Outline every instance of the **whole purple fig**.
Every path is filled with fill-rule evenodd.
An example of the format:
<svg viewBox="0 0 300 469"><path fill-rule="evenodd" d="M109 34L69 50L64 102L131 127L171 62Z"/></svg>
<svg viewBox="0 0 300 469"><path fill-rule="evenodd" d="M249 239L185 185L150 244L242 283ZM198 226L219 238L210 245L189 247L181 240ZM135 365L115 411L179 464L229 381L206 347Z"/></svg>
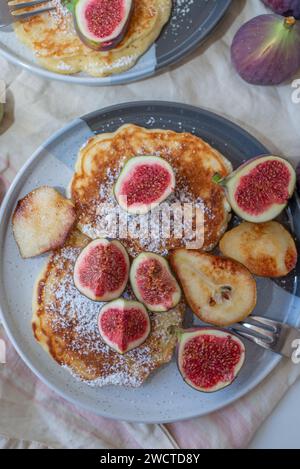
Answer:
<svg viewBox="0 0 300 469"><path fill-rule="evenodd" d="M235 36L231 48L231 53L232 61L239 75L246 81L252 84L261 85L277 85L291 78L300 68L300 21L296 21L294 17L290 17L284 18L274 14L266 14L255 17L243 25L239 30Z"/></svg>
<svg viewBox="0 0 300 469"><path fill-rule="evenodd" d="M276 13L286 16L293 16L298 19L300 19L300 0L263 0L264 3L268 6Z"/></svg>

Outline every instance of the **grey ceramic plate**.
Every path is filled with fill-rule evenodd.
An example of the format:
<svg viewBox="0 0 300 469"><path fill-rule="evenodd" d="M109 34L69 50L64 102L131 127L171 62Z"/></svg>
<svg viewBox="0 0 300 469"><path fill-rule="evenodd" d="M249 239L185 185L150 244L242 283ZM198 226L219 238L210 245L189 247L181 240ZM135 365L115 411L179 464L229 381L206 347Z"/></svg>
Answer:
<svg viewBox="0 0 300 469"><path fill-rule="evenodd" d="M171 18L160 37L147 53L142 57L134 68L125 73L105 78L94 78L85 74L69 75L62 75L45 70L36 62L31 51L19 42L11 30L0 30L0 53L9 60L47 78L56 79L70 83L88 85L113 85L122 84L142 79L153 75L157 72L179 61L194 50L209 34L223 16L232 0L173 0L173 10Z"/></svg>
<svg viewBox="0 0 300 469"><path fill-rule="evenodd" d="M246 132L232 123L210 112L184 105L160 102L141 102L120 105L105 109L73 121L41 146L19 173L8 193L1 209L0 244L0 301L5 328L12 342L27 365L47 384L67 399L94 412L111 418L147 422L165 422L189 418L211 412L232 402L246 393L270 373L279 361L279 357L248 343L245 365L235 382L224 390L211 394L200 393L185 385L178 373L175 360L159 370L140 388L134 390L118 387L92 388L75 380L67 371L59 367L40 347L34 340L31 331L31 299L34 280L47 259L41 257L25 261L20 258L11 230L11 215L18 199L37 186L44 184L65 188L71 177L78 150L94 132L114 131L123 123L133 123L152 128L164 128L195 133L217 148L237 166L246 159L267 152L266 148ZM299 274L294 273L282 282L275 283L268 279L258 279L258 303L255 313L272 317L297 325L299 321ZM290 221L287 212L284 222L292 224L292 217L289 211Z"/></svg>

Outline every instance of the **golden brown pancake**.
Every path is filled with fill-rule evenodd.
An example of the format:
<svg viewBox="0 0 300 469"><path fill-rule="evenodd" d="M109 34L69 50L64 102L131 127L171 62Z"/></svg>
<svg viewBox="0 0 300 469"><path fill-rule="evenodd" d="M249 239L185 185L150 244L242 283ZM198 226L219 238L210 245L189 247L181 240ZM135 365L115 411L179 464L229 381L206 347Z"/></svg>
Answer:
<svg viewBox="0 0 300 469"><path fill-rule="evenodd" d="M91 301L80 293L75 287L73 281L73 270L75 261L81 250L90 240L79 232L74 230L64 247L54 252L37 282L33 297L33 330L36 339L40 344L59 364L68 368L75 376L92 385L102 386L110 384L130 386L135 387L141 385L153 371L171 359L176 341L175 328L181 325L184 309L182 304L167 313L150 313L151 326L152 330L145 343L128 353L121 355L109 348L103 341L98 330L97 321L99 311L103 304ZM129 291L124 296L131 296Z"/></svg>
<svg viewBox="0 0 300 469"><path fill-rule="evenodd" d="M62 74L73 74L81 71L96 77L103 77L123 72L133 67L139 57L145 53L158 37L164 25L170 17L172 0L139 0L134 2L134 9L129 28L122 42L114 49L105 52L101 52L90 49L82 43L75 31L72 15L66 8L62 6L60 0L52 0L57 6L56 11L43 14L15 24L15 31L19 39L35 52L36 58L41 65L50 70Z"/></svg>
<svg viewBox="0 0 300 469"><path fill-rule="evenodd" d="M108 226L115 211L119 209L113 194L113 188L117 178L125 162L132 157L140 155L157 155L167 160L175 171L176 183L175 194L167 199L170 204L184 202L192 203L195 207L199 207L204 213L204 239L203 250L209 250L213 249L226 229L230 215L230 209L222 188L212 182L213 174L218 173L224 177L231 173L231 164L218 152L200 138L188 133L178 133L168 130L149 130L131 124L120 127L115 133L102 134L92 137L80 151L75 169L75 173L70 185L70 195L75 204L79 222L78 227L82 232L92 238L103 237L103 226ZM188 239L175 237L174 233L169 239L163 238L159 235L150 237L130 235L121 241L133 256L142 251L151 251L166 255L169 249L186 245ZM102 203L110 204L110 208L106 213L99 209ZM147 215L141 217L142 226L146 226ZM137 216L131 216L130 220L134 221Z"/></svg>

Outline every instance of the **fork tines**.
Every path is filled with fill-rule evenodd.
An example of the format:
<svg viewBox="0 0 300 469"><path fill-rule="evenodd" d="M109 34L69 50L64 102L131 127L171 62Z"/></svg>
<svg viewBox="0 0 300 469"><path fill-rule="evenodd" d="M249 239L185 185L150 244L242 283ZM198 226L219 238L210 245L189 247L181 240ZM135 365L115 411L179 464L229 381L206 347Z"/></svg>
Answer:
<svg viewBox="0 0 300 469"><path fill-rule="evenodd" d="M33 0L20 3L16 3L12 1L8 2L8 6L11 14L15 17L18 16L18 19L24 19L49 11L54 10L56 7L52 5L50 0ZM38 9L32 9L28 11L22 11L27 8L31 8L45 4L45 7Z"/></svg>
<svg viewBox="0 0 300 469"><path fill-rule="evenodd" d="M241 336L267 349L273 349L276 345L278 338L279 331L277 322L270 319L264 317L254 316L250 316L247 320L247 322L243 321L233 326L232 330Z"/></svg>

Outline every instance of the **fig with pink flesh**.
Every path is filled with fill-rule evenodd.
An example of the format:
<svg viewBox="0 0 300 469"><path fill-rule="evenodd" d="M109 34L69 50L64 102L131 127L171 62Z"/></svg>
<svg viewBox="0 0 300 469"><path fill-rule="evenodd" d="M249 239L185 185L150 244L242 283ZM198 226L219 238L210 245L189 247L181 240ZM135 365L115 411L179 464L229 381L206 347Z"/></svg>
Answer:
<svg viewBox="0 0 300 469"><path fill-rule="evenodd" d="M300 22L296 21L294 17L290 17L284 18L274 14L265 14L252 19L241 27L235 36L231 48L231 53L232 61L239 75L246 81L252 84L261 85L276 85L292 78L295 73L300 69Z"/></svg>
<svg viewBox="0 0 300 469"><path fill-rule="evenodd" d="M88 244L81 252L76 261L74 269L74 283L77 289L83 294L92 300L97 301L109 301L118 298L123 292L127 283L129 275L129 258L127 252L120 242L116 240L112 241L105 239L96 239Z"/></svg>
<svg viewBox="0 0 300 469"><path fill-rule="evenodd" d="M263 2L275 12L275 13L286 16L294 16L295 18L300 19L300 0L263 0Z"/></svg>
<svg viewBox="0 0 300 469"><path fill-rule="evenodd" d="M116 199L120 206L130 214L144 214L155 208L169 196L175 190L175 177L173 169L165 159L155 156L139 156L129 159L119 176L114 189Z"/></svg>
<svg viewBox="0 0 300 469"><path fill-rule="evenodd" d="M99 314L98 321L99 331L104 342L118 353L123 354L141 345L147 338L149 336L151 327L148 313L145 307L140 303L136 301L130 301L122 299L122 298L111 302L103 306Z"/></svg>
<svg viewBox="0 0 300 469"><path fill-rule="evenodd" d="M212 392L217 391L231 384L238 374L245 360L245 349L244 345L238 337L228 331L212 328L197 328L186 330L179 333L179 342L177 350L177 358L179 370L185 382L198 391L207 392Z"/></svg>
<svg viewBox="0 0 300 469"><path fill-rule="evenodd" d="M108 50L117 46L121 41L127 31L133 8L133 0L73 0L74 4L73 8L75 25L77 31L82 41L89 47L96 50Z"/></svg>
<svg viewBox="0 0 300 469"><path fill-rule="evenodd" d="M296 174L294 169L288 161L282 158L275 156L264 156L250 160L235 171L227 178L218 180L218 176L214 177L215 182L218 182L225 187L228 200L233 210L244 220L257 223L270 221L278 216L286 206L295 189L296 179Z"/></svg>
<svg viewBox="0 0 300 469"><path fill-rule="evenodd" d="M181 298L181 290L177 281L171 271L168 262L163 257L153 253L145 252L136 257L133 262L130 271L130 282L134 293L138 300L144 304L150 311L159 312L167 311L175 307L179 302Z"/></svg>

